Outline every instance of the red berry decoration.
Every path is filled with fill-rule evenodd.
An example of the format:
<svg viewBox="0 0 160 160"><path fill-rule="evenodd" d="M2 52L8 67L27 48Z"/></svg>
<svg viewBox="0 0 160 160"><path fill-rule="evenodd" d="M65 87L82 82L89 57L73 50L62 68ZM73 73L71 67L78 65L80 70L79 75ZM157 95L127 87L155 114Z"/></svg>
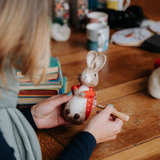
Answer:
<svg viewBox="0 0 160 160"><path fill-rule="evenodd" d="M159 58L155 61L154 65L154 69L156 69L160 67L160 58Z"/></svg>

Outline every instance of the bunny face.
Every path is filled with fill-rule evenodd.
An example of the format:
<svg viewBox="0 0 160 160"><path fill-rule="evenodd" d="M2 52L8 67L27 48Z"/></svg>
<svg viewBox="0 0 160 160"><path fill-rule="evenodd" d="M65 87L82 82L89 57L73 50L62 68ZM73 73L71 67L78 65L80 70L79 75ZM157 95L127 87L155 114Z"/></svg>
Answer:
<svg viewBox="0 0 160 160"><path fill-rule="evenodd" d="M93 68L87 67L85 70L78 75L78 81L82 84L89 87L93 87L97 85L98 83L98 74Z"/></svg>
<svg viewBox="0 0 160 160"><path fill-rule="evenodd" d="M78 79L80 83L89 87L93 87L97 85L98 83L98 71L105 65L106 61L106 56L103 54L102 54L98 56L97 52L93 51L90 51L87 55L86 59L87 65L88 67L84 70L78 75Z"/></svg>

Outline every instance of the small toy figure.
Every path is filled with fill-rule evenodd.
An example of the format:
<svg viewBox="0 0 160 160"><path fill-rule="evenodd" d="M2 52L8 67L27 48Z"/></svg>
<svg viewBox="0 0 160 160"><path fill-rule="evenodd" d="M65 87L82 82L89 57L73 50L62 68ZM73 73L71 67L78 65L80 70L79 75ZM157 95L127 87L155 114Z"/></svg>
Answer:
<svg viewBox="0 0 160 160"><path fill-rule="evenodd" d="M148 84L148 88L149 92L154 98L159 99L160 99L160 59L157 59L154 64L154 69L156 70L154 70L149 78Z"/></svg>
<svg viewBox="0 0 160 160"><path fill-rule="evenodd" d="M90 51L87 55L86 59L87 65L88 67L81 72L78 76L78 80L80 83L80 85L76 85L72 86L72 90L73 96L69 102L68 102L64 108L63 113L65 119L69 122L73 124L82 124L89 116L91 112L92 106L94 103L95 93L93 89L93 87L97 85L98 83L98 71L105 65L107 57L106 59L106 56L104 54L98 55L96 51Z"/></svg>
<svg viewBox="0 0 160 160"><path fill-rule="evenodd" d="M70 38L71 30L68 26L64 25L60 25L59 23L53 23L51 27L51 37L56 41L66 41Z"/></svg>

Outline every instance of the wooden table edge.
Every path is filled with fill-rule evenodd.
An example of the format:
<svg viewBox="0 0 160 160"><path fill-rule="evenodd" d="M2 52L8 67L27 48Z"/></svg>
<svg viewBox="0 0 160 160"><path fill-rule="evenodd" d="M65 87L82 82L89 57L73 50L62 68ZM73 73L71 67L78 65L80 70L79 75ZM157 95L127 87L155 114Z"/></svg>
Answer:
<svg viewBox="0 0 160 160"><path fill-rule="evenodd" d="M103 160L118 160L116 159L121 160L136 160L149 159L156 155L160 155L160 137L156 137L151 140L146 141L131 147L132 148L125 149L116 153L112 154L114 155L109 155L108 157L102 158L100 159Z"/></svg>

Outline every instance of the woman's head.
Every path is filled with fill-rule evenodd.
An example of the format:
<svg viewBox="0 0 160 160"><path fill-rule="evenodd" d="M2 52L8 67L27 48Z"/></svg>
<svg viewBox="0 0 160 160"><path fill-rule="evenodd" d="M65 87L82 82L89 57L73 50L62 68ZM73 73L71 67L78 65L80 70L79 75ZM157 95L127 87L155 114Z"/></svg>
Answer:
<svg viewBox="0 0 160 160"><path fill-rule="evenodd" d="M4 63L6 58L9 57L11 60L11 65L21 70L24 75L29 75L32 81L38 83L40 82L43 76L41 78L38 82L34 77L38 69L43 67L45 74L45 69L48 65L50 48L50 44L49 39L50 39L49 22L49 11L51 6L49 5L48 0L1 0L0 3L0 74L4 79ZM45 60L38 66L37 64L41 59Z"/></svg>

